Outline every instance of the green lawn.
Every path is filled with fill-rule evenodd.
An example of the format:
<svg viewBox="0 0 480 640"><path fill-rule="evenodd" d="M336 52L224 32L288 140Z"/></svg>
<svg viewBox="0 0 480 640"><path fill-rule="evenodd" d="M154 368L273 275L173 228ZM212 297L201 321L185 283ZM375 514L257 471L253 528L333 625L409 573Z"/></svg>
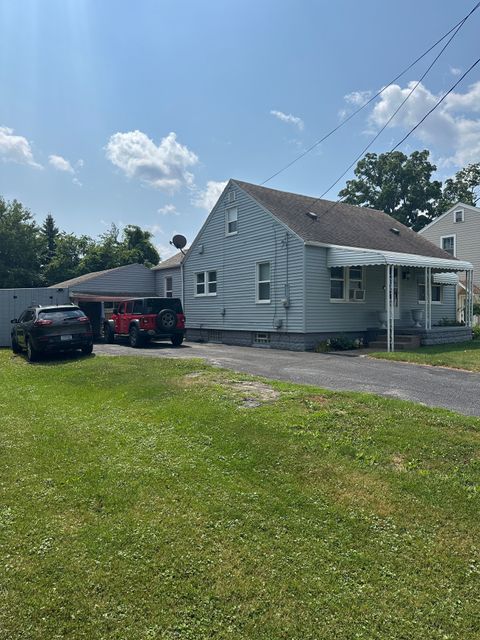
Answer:
<svg viewBox="0 0 480 640"><path fill-rule="evenodd" d="M189 639L308 640L435 640L480 638L480 571L480 420L403 402L361 394L330 392L278 382L258 386L254 379L209 367L200 361L107 357L73 358L31 365L0 350L0 640L110 640Z"/></svg>
<svg viewBox="0 0 480 640"><path fill-rule="evenodd" d="M370 354L372 357L398 361L402 361L435 366L443 366L464 369L472 371L480 371L480 340L476 340L462 343L423 347L409 351L399 351L392 353L382 352Z"/></svg>

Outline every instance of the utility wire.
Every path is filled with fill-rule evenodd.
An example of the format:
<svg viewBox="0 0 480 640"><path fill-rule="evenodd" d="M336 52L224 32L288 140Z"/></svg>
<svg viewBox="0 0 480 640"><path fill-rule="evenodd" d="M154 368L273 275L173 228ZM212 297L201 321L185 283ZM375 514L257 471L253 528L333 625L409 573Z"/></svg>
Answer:
<svg viewBox="0 0 480 640"><path fill-rule="evenodd" d="M418 127L439 107L448 96L462 81L480 62L480 58L478 58L459 78L450 88L420 120L415 126L411 128L408 132L388 153L392 153L394 151L409 138ZM322 215L325 215L335 208L340 203L346 198L342 197L332 204ZM321 199L321 197L317 197L311 202L309 206L310 207Z"/></svg>
<svg viewBox="0 0 480 640"><path fill-rule="evenodd" d="M321 199L338 183L363 156L388 126L399 112L431 70L443 53L447 48L458 33L470 15L480 6L480 1L474 8L461 22L433 60L421 76L418 81L416 81L410 91L375 135L356 157L348 166L345 170L319 197Z"/></svg>
<svg viewBox="0 0 480 640"><path fill-rule="evenodd" d="M385 86L375 94L367 101L336 126L315 142L291 161L274 173L260 184L263 186L281 173L289 168L309 153L319 145L326 140L375 100L389 87L405 74L452 33L464 23L480 5L478 1L474 8L461 20L411 63Z"/></svg>

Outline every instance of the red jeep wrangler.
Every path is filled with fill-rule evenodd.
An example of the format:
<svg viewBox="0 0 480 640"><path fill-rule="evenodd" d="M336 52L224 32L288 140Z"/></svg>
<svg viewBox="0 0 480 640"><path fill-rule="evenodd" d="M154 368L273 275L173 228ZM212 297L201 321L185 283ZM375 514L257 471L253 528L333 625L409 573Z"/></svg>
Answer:
<svg viewBox="0 0 480 640"><path fill-rule="evenodd" d="M128 337L131 346L137 348L145 345L152 339L160 340L169 338L174 346L181 346L185 333L185 319L180 298L139 298L120 302L109 320L104 322L104 338L106 343L113 343L116 336Z"/></svg>

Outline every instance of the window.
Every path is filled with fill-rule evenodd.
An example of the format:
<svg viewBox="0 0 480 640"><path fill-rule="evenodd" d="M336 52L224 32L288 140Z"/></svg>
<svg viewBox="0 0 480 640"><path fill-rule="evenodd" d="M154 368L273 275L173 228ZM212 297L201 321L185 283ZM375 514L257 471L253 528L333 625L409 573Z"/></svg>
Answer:
<svg viewBox="0 0 480 640"><path fill-rule="evenodd" d="M217 271L207 271L203 272L199 272L195 274L195 296L215 296L217 293Z"/></svg>
<svg viewBox="0 0 480 640"><path fill-rule="evenodd" d="M234 202L236 199L236 192L235 190L231 190L229 193L229 202Z"/></svg>
<svg viewBox="0 0 480 640"><path fill-rule="evenodd" d="M438 284L433 284L433 282L431 286L432 292L432 304L442 304L442 285ZM418 303L425 303L425 284L422 282L418 282Z"/></svg>
<svg viewBox="0 0 480 640"><path fill-rule="evenodd" d="M168 276L166 277L165 278L165 297L170 298L174 297L173 296L173 278L172 276Z"/></svg>
<svg viewBox="0 0 480 640"><path fill-rule="evenodd" d="M257 344L270 344L270 334L268 333L256 333L254 336L254 343Z"/></svg>
<svg viewBox="0 0 480 640"><path fill-rule="evenodd" d="M133 301L131 301L127 303L126 302L125 313L129 314L133 313Z"/></svg>
<svg viewBox="0 0 480 640"><path fill-rule="evenodd" d="M138 315L143 313L143 301L141 300L135 300L133 304L133 314L134 314Z"/></svg>
<svg viewBox="0 0 480 640"><path fill-rule="evenodd" d="M454 222L456 223L460 223L464 222L464 211L462 210L456 210L454 213Z"/></svg>
<svg viewBox="0 0 480 640"><path fill-rule="evenodd" d="M125 303L121 303L118 309L118 314L120 315L125 313Z"/></svg>
<svg viewBox="0 0 480 640"><path fill-rule="evenodd" d="M257 264L257 303L269 303L270 301L271 278L270 277L270 262L261 262Z"/></svg>
<svg viewBox="0 0 480 640"><path fill-rule="evenodd" d="M455 235L452 235L448 236L442 236L441 239L441 245L442 249L453 256L455 256L456 252L456 239Z"/></svg>
<svg viewBox="0 0 480 640"><path fill-rule="evenodd" d="M238 207L232 207L226 210L226 235L232 235L237 233L238 228L237 224L238 222Z"/></svg>
<svg viewBox="0 0 480 640"><path fill-rule="evenodd" d="M330 300L337 302L363 302L365 298L364 283L364 274L363 267L332 267L330 270L330 282L331 286L330 295Z"/></svg>

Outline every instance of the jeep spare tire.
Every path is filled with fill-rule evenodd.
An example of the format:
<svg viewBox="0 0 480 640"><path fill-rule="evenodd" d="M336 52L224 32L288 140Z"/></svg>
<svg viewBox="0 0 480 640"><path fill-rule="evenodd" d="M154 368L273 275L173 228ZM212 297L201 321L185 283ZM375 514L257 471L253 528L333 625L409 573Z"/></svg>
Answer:
<svg viewBox="0 0 480 640"><path fill-rule="evenodd" d="M169 309L164 309L158 313L157 318L157 326L160 331L172 331L176 326L177 322L176 313Z"/></svg>

